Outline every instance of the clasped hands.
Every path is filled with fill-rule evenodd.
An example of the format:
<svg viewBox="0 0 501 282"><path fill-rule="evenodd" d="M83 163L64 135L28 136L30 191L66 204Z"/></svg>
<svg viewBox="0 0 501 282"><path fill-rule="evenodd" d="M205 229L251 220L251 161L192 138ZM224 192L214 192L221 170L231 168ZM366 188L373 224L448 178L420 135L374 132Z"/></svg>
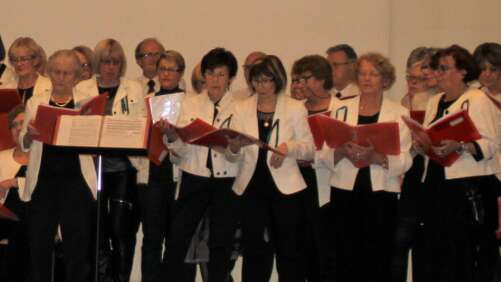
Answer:
<svg viewBox="0 0 501 282"><path fill-rule="evenodd" d="M377 164L387 168L387 160L386 156L375 151L373 144L371 143L367 146L363 146L355 143L351 141L349 141L337 148L334 152L334 162L337 163L344 158L348 159L350 162L354 163L362 161L371 164Z"/></svg>

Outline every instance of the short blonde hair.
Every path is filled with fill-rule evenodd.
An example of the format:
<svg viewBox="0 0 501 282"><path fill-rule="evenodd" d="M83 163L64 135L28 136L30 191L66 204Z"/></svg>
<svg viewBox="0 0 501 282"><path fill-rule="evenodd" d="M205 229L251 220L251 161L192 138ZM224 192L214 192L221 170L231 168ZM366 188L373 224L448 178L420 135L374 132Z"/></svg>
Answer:
<svg viewBox="0 0 501 282"><path fill-rule="evenodd" d="M68 58L72 60L74 65L74 73L76 77L79 77L81 73L82 69L78 58L74 50L69 50L63 49L65 50L59 50L55 52L49 57L47 65L47 73L51 72L51 71L54 66L54 62L60 58Z"/></svg>
<svg viewBox="0 0 501 282"><path fill-rule="evenodd" d="M94 73L99 74L100 67L103 60L107 58L113 57L118 59L121 63L120 68L120 77L124 76L126 71L126 66L127 66L125 53L120 43L114 39L109 38L101 41L97 44L94 50L94 60L93 64L94 68Z"/></svg>
<svg viewBox="0 0 501 282"><path fill-rule="evenodd" d="M396 75L394 66L392 64L389 59L378 53L368 53L359 57L356 63L355 69L355 73L357 78L357 84L358 82L358 77L359 73L360 65L362 61L366 61L373 65L382 77L384 83L382 88L387 91L394 83L396 79Z"/></svg>
<svg viewBox="0 0 501 282"><path fill-rule="evenodd" d="M35 40L29 37L19 37L12 43L8 51L10 65L14 65L11 59L13 56L13 50L20 48L25 48L32 52L35 60L34 66L39 74L45 74L45 70L47 62L47 58L45 52L41 46L37 44Z"/></svg>

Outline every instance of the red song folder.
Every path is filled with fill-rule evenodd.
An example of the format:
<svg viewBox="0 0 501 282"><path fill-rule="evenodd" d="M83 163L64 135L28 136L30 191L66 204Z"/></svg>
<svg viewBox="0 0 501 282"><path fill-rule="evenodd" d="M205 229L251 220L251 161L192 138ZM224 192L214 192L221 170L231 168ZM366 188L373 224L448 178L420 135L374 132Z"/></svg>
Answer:
<svg viewBox="0 0 501 282"><path fill-rule="evenodd" d="M105 106L108 98L108 94L103 94L82 102L80 109L73 109L61 108L48 105L39 105L37 109L36 119L33 123L33 125L40 134L34 137L34 139L48 144L52 144L55 134L56 125L60 116L65 115L103 115L105 110Z"/></svg>
<svg viewBox="0 0 501 282"><path fill-rule="evenodd" d="M403 116L402 118L411 131L414 139L422 146L425 153L431 158L443 166L451 166L459 157L459 153L454 152L443 158L441 158L434 154L432 150L432 146L439 146L442 140L452 140L466 142L471 142L480 139L481 136L467 112L464 110L459 112L446 116L433 123L425 129L422 125L411 119Z"/></svg>
<svg viewBox="0 0 501 282"><path fill-rule="evenodd" d="M11 148L15 146L15 144L8 122L8 114L13 108L22 103L22 102L18 94L16 89L0 89L0 150L3 150Z"/></svg>
<svg viewBox="0 0 501 282"><path fill-rule="evenodd" d="M421 124L423 124L425 115L425 111L412 110L411 112L410 110L410 115L412 119L413 119Z"/></svg>
<svg viewBox="0 0 501 282"><path fill-rule="evenodd" d="M323 139L330 148L337 148L350 141L363 146L368 146L372 144L377 152L387 155L396 155L400 154L400 147L399 126L397 122L385 122L353 126L343 122L321 114L309 116L309 123L314 125L311 129L316 144L320 144Z"/></svg>
<svg viewBox="0 0 501 282"><path fill-rule="evenodd" d="M8 219L9 220L14 221L18 221L19 219L15 213L14 213L9 209L2 204L0 202L0 218Z"/></svg>
<svg viewBox="0 0 501 282"><path fill-rule="evenodd" d="M174 127L178 135L184 142L196 145L211 147L221 147L226 148L228 145L228 139L241 138L250 143L258 145L260 147L278 154L283 155L281 152L256 138L252 136L227 128L219 129L198 118L196 120L184 127Z"/></svg>

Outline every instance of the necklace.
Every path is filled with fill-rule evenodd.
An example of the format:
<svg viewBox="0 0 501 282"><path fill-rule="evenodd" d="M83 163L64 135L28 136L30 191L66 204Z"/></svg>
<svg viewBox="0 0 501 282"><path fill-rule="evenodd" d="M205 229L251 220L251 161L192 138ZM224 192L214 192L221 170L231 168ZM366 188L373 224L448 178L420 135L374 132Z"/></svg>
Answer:
<svg viewBox="0 0 501 282"><path fill-rule="evenodd" d="M64 107L69 104L72 100L72 97L69 97L66 101L61 103L56 101L52 98L51 99L51 100L56 106L60 107Z"/></svg>

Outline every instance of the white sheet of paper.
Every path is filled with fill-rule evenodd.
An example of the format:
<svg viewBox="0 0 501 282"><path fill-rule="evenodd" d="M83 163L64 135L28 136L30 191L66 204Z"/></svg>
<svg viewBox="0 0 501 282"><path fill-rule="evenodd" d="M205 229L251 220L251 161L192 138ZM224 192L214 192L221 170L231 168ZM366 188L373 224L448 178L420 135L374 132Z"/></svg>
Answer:
<svg viewBox="0 0 501 282"><path fill-rule="evenodd" d="M142 149L146 147L145 135L147 134L147 119L143 117L109 116L105 116L103 123L101 136L100 147L109 148L135 148Z"/></svg>
<svg viewBox="0 0 501 282"><path fill-rule="evenodd" d="M168 122L172 124L176 124L181 107L181 103L183 98L185 94L181 92L165 95L151 97L149 100L149 104L152 115L152 120L153 124L157 122L162 119L168 120Z"/></svg>
<svg viewBox="0 0 501 282"><path fill-rule="evenodd" d="M56 145L66 146L87 147L94 147L98 145L102 116L79 116L61 115L59 123L59 127L55 142L56 142Z"/></svg>

